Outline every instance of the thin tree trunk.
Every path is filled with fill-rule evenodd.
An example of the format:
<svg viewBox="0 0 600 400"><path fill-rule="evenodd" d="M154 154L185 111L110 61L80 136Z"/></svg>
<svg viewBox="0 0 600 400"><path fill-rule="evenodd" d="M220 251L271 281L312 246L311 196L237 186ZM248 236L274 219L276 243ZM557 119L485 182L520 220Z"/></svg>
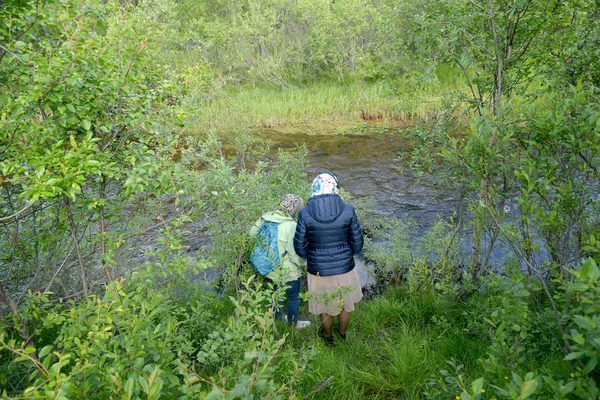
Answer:
<svg viewBox="0 0 600 400"><path fill-rule="evenodd" d="M489 261L492 252L495 244L500 232L500 228L494 225L492 229L492 234L490 238L490 243L488 249L487 249L483 259L482 266L483 269L487 269L487 265ZM508 181L506 175L504 175L503 184L503 189L504 193L508 193ZM497 208L503 212L506 201L504 196ZM502 223L502 220L499 220L498 223Z"/></svg>
<svg viewBox="0 0 600 400"><path fill-rule="evenodd" d="M85 270L85 266L82 258L79 245L79 241L77 237L77 229L73 217L70 205L70 201L68 197L65 197L65 202L67 214L70 222L73 244L74 244L80 268L80 272L83 288L84 297L88 297L88 286L86 278Z"/></svg>
<svg viewBox="0 0 600 400"><path fill-rule="evenodd" d="M485 270L487 269L487 266L496 241L499 235L499 231L496 227L492 230L492 234L490 239L490 243L488 249L487 249L482 262L482 269Z"/></svg>
<svg viewBox="0 0 600 400"><path fill-rule="evenodd" d="M472 245L470 259L470 268L472 276L478 276L479 264L480 253L481 241L481 228L479 227L479 223L476 218L474 222L473 228Z"/></svg>
<svg viewBox="0 0 600 400"><path fill-rule="evenodd" d="M494 41L496 57L497 66L496 77L496 84L494 100L494 106L493 111L494 115L498 115L500 104L502 92L503 67L502 62L502 56L503 52L501 50L498 36L495 22L493 5L491 0L488 0L489 9L489 13Z"/></svg>
<svg viewBox="0 0 600 400"><path fill-rule="evenodd" d="M102 267L106 274L107 278L109 282L113 279L111 274L110 267L106 260L107 249L105 233L106 233L106 222L104 214L104 205L103 203L105 199L106 179L102 174L100 184L100 194L99 219L100 231L101 255L101 259Z"/></svg>

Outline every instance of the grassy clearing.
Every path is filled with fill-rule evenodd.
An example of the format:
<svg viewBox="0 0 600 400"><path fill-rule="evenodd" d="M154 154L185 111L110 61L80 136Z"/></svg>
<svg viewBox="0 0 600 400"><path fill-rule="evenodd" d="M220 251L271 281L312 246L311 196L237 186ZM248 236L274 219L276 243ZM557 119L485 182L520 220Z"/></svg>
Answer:
<svg viewBox="0 0 600 400"><path fill-rule="evenodd" d="M296 390L306 395L332 376L327 386L309 398L320 399L414 399L421 398L428 382L439 375L439 371L447 367L446 361L454 357L459 364L464 364L467 374L476 377L482 370L477 360L485 353L486 343L474 336L466 334L453 326L461 317L464 305L446 300L439 295L408 298L400 289L390 289L386 295L367 301L362 301L353 313L347 341L336 340L336 347L331 349L324 346L316 335L317 324L292 336L291 343L299 348L316 345L320 352L310 367L314 373L308 374Z"/></svg>
<svg viewBox="0 0 600 400"><path fill-rule="evenodd" d="M440 84L440 79L417 90L404 85L387 82L357 82L345 84L333 81L318 82L306 86L283 89L264 87L229 87L209 102L205 102L200 108L199 114L192 117L193 121L188 125L196 129L229 132L238 130L242 127L251 128L270 128L282 126L295 126L334 127L333 131L350 127L362 122L369 122L385 124L411 124L415 121L432 119L443 112L444 93L458 89L456 81L450 73L445 72L441 75L449 84Z"/></svg>

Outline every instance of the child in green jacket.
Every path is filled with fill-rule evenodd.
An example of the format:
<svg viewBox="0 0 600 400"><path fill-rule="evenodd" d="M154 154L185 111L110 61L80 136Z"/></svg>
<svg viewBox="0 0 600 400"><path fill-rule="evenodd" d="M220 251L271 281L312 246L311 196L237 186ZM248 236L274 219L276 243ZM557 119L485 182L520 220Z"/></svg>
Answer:
<svg viewBox="0 0 600 400"><path fill-rule="evenodd" d="M278 268L269 273L266 277L276 283L285 282L287 298L287 321L298 328L301 328L309 325L310 321L299 321L298 316L300 301L300 278L303 272L306 268L306 260L298 256L295 251L293 243L296 227L296 223L295 218L304 204L300 196L292 194L288 194L282 197L277 211L269 211L265 213L255 222L250 231L250 236L254 238L265 221L273 222L278 224L277 239L278 251L281 262ZM282 316L281 312L277 310L278 316Z"/></svg>

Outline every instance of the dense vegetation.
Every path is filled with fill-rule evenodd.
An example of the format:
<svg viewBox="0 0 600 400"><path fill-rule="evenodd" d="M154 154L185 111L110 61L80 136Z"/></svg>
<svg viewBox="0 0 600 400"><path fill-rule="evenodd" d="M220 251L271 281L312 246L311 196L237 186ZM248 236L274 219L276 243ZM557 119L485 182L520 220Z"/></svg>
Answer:
<svg viewBox="0 0 600 400"><path fill-rule="evenodd" d="M599 398L600 316L600 99L600 2L578 0L334 0L140 0L0 0L0 391L5 398L281 398L582 399ZM348 133L376 129L405 137L410 146L399 157L415 177L431 173L459 193L463 212L415 240L411 220L377 218L358 201L360 218L369 235L365 256L376 265L376 295L357 309L349 341L329 350L317 341L315 330L294 331L274 321L270 304L285 292L258 278L247 262L249 225L284 193L307 194L305 148L266 159L267 146L256 133L266 127L287 127L297 125ZM489 257L501 240L508 249L505 265L493 269ZM472 231L468 256L461 251L464 230Z"/></svg>

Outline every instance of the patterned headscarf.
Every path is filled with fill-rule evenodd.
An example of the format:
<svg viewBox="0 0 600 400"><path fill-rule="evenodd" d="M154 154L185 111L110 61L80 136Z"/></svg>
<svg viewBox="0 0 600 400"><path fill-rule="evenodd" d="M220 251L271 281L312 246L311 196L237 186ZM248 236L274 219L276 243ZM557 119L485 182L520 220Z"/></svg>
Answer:
<svg viewBox="0 0 600 400"><path fill-rule="evenodd" d="M303 206L303 201L301 197L297 195L293 194L287 194L280 198L279 210L282 211L287 212L290 216L295 217Z"/></svg>
<svg viewBox="0 0 600 400"><path fill-rule="evenodd" d="M336 178L332 174L328 173L322 173L313 180L312 187L311 197L317 196L325 194L338 194L338 184Z"/></svg>

